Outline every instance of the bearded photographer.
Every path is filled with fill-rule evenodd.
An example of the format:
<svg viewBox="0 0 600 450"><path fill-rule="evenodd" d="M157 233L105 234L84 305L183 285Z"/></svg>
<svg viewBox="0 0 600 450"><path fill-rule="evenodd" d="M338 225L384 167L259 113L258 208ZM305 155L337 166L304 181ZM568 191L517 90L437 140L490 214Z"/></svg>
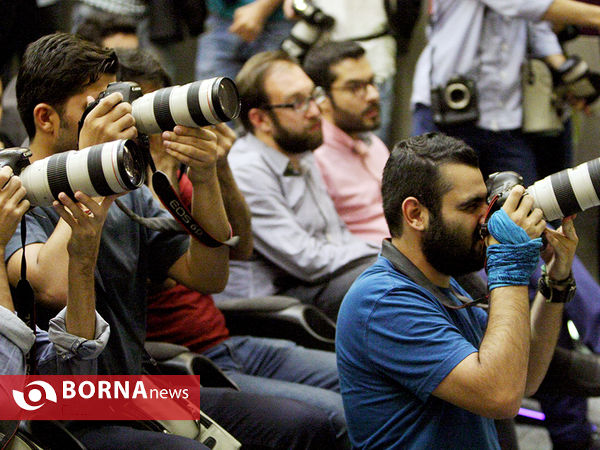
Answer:
<svg viewBox="0 0 600 450"><path fill-rule="evenodd" d="M339 312L336 346L343 398L352 445L359 448L500 448L492 419L512 417L517 414L522 398L535 392L543 378L553 353L561 323L563 303L551 303L539 292L530 311L527 287L529 277L536 266L544 234L549 244L544 256L547 266L546 284L554 286L549 297L558 301L564 294L578 240L571 218L565 219L559 231L546 229L541 210L531 210L533 203L522 187L514 187L501 211L495 213L489 223L490 236L484 241L480 236L480 229L486 215L486 189L475 152L462 141L439 134L432 133L411 138L396 145L385 167L382 188L385 215L393 238L385 242L379 260L358 278L345 297ZM488 315L472 305L459 309L455 308L471 300L453 277L482 268L486 256L490 294Z"/></svg>

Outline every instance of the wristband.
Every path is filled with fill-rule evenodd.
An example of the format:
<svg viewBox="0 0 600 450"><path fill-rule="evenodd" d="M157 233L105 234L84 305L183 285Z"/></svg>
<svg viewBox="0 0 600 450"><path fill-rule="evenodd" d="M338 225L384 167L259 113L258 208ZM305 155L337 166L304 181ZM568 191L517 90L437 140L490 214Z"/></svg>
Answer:
<svg viewBox="0 0 600 450"><path fill-rule="evenodd" d="M528 285L530 276L537 266L539 258L539 252L542 245L542 238L530 239L526 231L515 223L504 210L500 209L491 216L488 225L489 232L499 243L488 247L486 267L488 278L488 287L490 291L498 287L522 285Z"/></svg>
<svg viewBox="0 0 600 450"><path fill-rule="evenodd" d="M501 244L491 245L487 250L487 258L486 267L488 278L488 287L490 291L498 287L511 286L528 285L530 276L536 268L539 260L539 252L542 245L542 238L536 238L526 243L516 244Z"/></svg>

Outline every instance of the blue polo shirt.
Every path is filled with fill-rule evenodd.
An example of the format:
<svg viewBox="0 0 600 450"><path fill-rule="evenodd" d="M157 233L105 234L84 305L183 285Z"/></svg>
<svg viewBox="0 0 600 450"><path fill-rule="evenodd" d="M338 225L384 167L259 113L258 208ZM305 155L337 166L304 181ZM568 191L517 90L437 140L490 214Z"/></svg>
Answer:
<svg viewBox="0 0 600 450"><path fill-rule="evenodd" d="M336 350L342 396L352 444L357 448L405 449L410 448L500 449L493 420L476 415L431 395L442 380L468 355L477 351L485 330L488 315L479 308L468 308L456 311L447 309L429 292L398 272L385 257L380 256L377 261L356 280L344 299L338 316ZM452 286L459 293L467 296L466 292L452 279Z"/></svg>

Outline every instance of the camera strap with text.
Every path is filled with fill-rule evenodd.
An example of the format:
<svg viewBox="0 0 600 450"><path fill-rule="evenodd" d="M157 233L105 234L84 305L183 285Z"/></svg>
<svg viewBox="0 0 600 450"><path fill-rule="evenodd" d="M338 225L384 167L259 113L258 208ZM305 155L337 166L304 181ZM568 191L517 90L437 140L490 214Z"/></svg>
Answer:
<svg viewBox="0 0 600 450"><path fill-rule="evenodd" d="M152 185L161 202L164 206L171 214L174 219L160 218L145 218L138 215L133 212L118 199L115 202L120 209L129 217L134 221L150 229L157 231L176 233L187 233L206 246L212 248L216 248L225 245L231 247L237 246L240 237L231 235L229 239L225 241L220 241L214 238L204 230L200 224L198 224L189 210L182 201L172 185L167 175L157 169L150 153L149 148L146 148L145 154L149 165L152 171Z"/></svg>

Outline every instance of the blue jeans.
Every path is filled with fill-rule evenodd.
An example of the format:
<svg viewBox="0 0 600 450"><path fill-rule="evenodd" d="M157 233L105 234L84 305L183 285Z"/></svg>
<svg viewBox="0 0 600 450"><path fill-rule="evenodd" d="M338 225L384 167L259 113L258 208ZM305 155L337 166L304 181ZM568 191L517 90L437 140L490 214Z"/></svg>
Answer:
<svg viewBox="0 0 600 450"><path fill-rule="evenodd" d="M293 23L287 20L269 21L265 24L265 28L255 41L249 43L245 42L237 35L228 31L231 24L231 20L213 14L207 19L206 30L198 39L198 44L195 67L196 79L202 79L219 76L223 76L234 79L245 62L254 54L265 51L278 49L280 44L290 33Z"/></svg>
<svg viewBox="0 0 600 450"><path fill-rule="evenodd" d="M347 439L346 424L340 392L335 353L301 347L287 340L259 338L244 336L234 336L203 353L209 358L237 383L243 392L281 397L300 401L316 407L327 413L334 428L339 441Z"/></svg>
<svg viewBox="0 0 600 450"><path fill-rule="evenodd" d="M413 113L413 136L434 131L440 131L446 134L463 140L476 151L479 157L480 168L485 178L496 171L515 171L522 175L526 186L533 184L538 179L570 166L572 154L570 123L566 123L565 132L556 137L541 137L524 135L519 129L493 131L480 128L472 124L467 124L439 127L433 122L433 118L430 108L421 104L417 104Z"/></svg>

